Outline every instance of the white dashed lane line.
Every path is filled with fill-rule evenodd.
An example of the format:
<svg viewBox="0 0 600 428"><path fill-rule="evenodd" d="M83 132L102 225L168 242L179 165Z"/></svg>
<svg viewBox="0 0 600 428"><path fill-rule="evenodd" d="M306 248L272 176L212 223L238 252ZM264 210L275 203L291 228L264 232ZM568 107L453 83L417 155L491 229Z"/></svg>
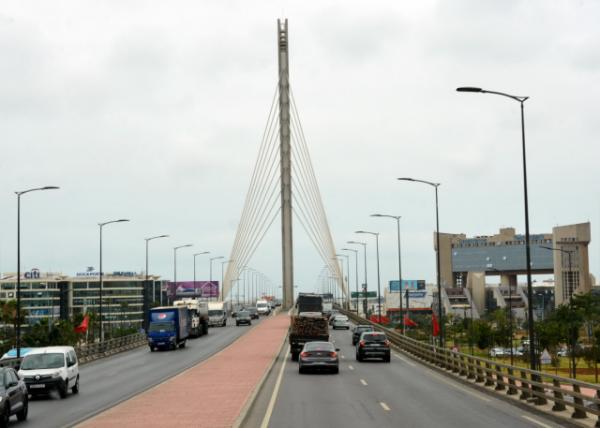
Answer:
<svg viewBox="0 0 600 428"><path fill-rule="evenodd" d="M384 410L389 412L391 410L388 405L384 402L381 402L379 403Z"/></svg>
<svg viewBox="0 0 600 428"><path fill-rule="evenodd" d="M354 370L354 367L351 365L348 366L349 370Z"/></svg>
<svg viewBox="0 0 600 428"><path fill-rule="evenodd" d="M526 415L522 415L523 418L540 426L544 428L552 428L551 426L541 422L534 418L530 417Z"/></svg>
<svg viewBox="0 0 600 428"><path fill-rule="evenodd" d="M364 379L360 379L360 382L365 386L369 385L368 384Z"/></svg>

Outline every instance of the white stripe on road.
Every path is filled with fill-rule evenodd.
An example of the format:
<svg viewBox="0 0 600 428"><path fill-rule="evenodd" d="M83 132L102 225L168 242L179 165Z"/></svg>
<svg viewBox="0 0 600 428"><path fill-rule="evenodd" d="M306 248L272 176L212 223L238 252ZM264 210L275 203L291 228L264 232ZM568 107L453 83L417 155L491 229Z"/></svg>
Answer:
<svg viewBox="0 0 600 428"><path fill-rule="evenodd" d="M342 357L340 358L345 359L345 356L343 355L340 356Z"/></svg>
<svg viewBox="0 0 600 428"><path fill-rule="evenodd" d="M364 379L360 379L360 382L365 386L369 385L368 384Z"/></svg>
<svg viewBox="0 0 600 428"><path fill-rule="evenodd" d="M354 367L351 365L348 366L349 370L354 370Z"/></svg>
<svg viewBox="0 0 600 428"><path fill-rule="evenodd" d="M414 367L416 366L416 364L401 356L395 353L393 353L393 355L402 361Z"/></svg>
<svg viewBox="0 0 600 428"><path fill-rule="evenodd" d="M269 423L271 418L278 393L282 380L287 359L284 353L284 360L279 373L269 404L261 425L261 428L268 428Z"/></svg>
<svg viewBox="0 0 600 428"><path fill-rule="evenodd" d="M387 404L383 402L378 403L380 404L382 408L386 411L390 411L391 410Z"/></svg>
<svg viewBox="0 0 600 428"><path fill-rule="evenodd" d="M523 418L540 426L546 428L552 428L551 426L541 422L533 418L526 415L522 415Z"/></svg>

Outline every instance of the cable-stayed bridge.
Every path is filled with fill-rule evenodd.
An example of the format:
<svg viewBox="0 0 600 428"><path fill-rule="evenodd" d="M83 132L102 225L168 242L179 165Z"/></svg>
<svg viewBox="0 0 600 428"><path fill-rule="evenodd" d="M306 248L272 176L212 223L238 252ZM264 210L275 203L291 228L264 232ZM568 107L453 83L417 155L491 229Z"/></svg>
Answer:
<svg viewBox="0 0 600 428"><path fill-rule="evenodd" d="M227 297L241 273L249 264L268 231L280 219L282 238L283 305L287 308L293 305L293 240L292 217L297 219L340 288L343 298L347 297L348 289L338 260L315 172L312 164L307 140L289 81L288 30L287 21L278 21L277 35L279 62L279 80L273 97L254 169L252 174L241 217L231 252L223 286L223 298Z"/></svg>

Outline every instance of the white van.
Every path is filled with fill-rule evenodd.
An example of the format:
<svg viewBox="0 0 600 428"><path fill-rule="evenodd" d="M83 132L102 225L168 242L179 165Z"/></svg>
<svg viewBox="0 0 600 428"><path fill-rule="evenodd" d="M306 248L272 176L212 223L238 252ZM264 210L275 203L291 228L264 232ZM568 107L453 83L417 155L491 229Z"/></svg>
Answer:
<svg viewBox="0 0 600 428"><path fill-rule="evenodd" d="M25 381L29 394L46 394L53 390L57 390L61 398L65 398L70 388L75 395L79 392L79 379L78 360L74 348L69 346L54 346L50 347L37 348L30 351L23 359L18 372L19 376Z"/></svg>
<svg viewBox="0 0 600 428"><path fill-rule="evenodd" d="M257 310L260 316L261 315L269 315L271 311L269 304L267 300L257 300L256 305Z"/></svg>

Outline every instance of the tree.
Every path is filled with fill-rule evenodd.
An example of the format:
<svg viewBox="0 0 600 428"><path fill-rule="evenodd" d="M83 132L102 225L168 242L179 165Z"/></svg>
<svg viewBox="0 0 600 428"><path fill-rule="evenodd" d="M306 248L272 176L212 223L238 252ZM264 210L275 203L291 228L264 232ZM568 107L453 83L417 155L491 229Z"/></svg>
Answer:
<svg viewBox="0 0 600 428"><path fill-rule="evenodd" d="M491 324L487 320L480 319L476 320L473 320L472 327L468 332L468 336L470 340L470 342L475 344L478 348L482 350L490 347L493 343L492 336L493 332Z"/></svg>

